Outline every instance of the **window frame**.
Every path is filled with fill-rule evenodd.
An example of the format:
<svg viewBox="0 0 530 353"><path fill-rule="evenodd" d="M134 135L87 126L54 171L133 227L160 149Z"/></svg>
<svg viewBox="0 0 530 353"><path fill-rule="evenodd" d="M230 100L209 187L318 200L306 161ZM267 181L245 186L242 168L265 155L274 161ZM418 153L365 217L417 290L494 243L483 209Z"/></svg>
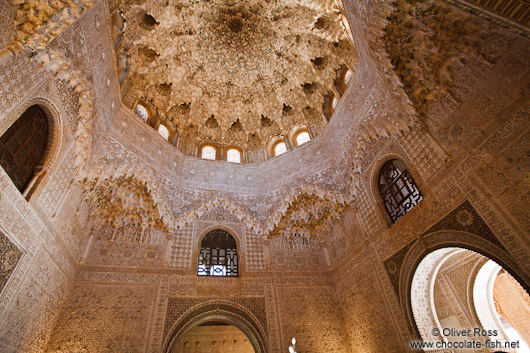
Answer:
<svg viewBox="0 0 530 353"><path fill-rule="evenodd" d="M234 146L230 146L225 149L225 160L228 162L239 164L242 164L243 162L243 152L241 148ZM240 161L238 162L234 161L230 161L228 158L229 152L232 150L234 150L238 152L239 153Z"/></svg>
<svg viewBox="0 0 530 353"><path fill-rule="evenodd" d="M336 97L335 93L334 92L330 92L324 96L324 102L322 106L322 113L327 122L331 121L335 111L335 109L333 106L333 102ZM338 97L338 101L336 105L341 101Z"/></svg>
<svg viewBox="0 0 530 353"><path fill-rule="evenodd" d="M171 139L171 131L169 127L164 123L160 122L162 123L159 123L157 128L156 131L158 134L160 136L165 140L169 142ZM160 132L160 128L163 127L167 132L167 138L163 136Z"/></svg>
<svg viewBox="0 0 530 353"><path fill-rule="evenodd" d="M39 108L43 113L46 120L48 131L46 145L40 160L35 167L33 174L22 189L17 189L28 202L46 176L49 169L55 167L57 163L58 153L59 147L62 143L62 122L57 108L47 100L42 98L34 98L19 107L12 113L15 118L9 126L4 130L0 132L0 138L4 136L13 125L30 109L35 106ZM11 181L11 176L8 175Z"/></svg>
<svg viewBox="0 0 530 353"><path fill-rule="evenodd" d="M398 157L393 156L392 158L388 158L378 164L377 171L374 179L377 198L383 210L383 213L390 227L397 223L400 219L404 217L426 197L422 192L421 183L418 183L405 161ZM402 215L393 215L389 209L383 192L387 192L394 186L399 186L397 182L403 179L407 180L410 184L407 185L407 189L411 184L420 195L415 195L419 199L413 200L414 204L411 207L405 208ZM382 191L380 181L385 168L394 161L396 161L402 164L404 170L389 184ZM400 207L404 202L410 198L410 195L414 196L414 191L413 191L401 199L396 201Z"/></svg>
<svg viewBox="0 0 530 353"><path fill-rule="evenodd" d="M198 252L196 258L197 260L195 268L196 277L228 277L240 277L242 258L238 251L239 245L237 238L230 232L222 228L216 227L205 232L199 243ZM215 243L215 240L207 239L210 235L213 237L217 235L222 236L222 233L227 236L233 244L226 244L225 246L213 247L204 245L213 245L211 244L204 244L206 240ZM206 262L211 261L212 257L216 259L215 263L203 263ZM215 269L217 265L221 271L221 275L214 273L219 273L219 271ZM217 250L214 255L213 249ZM207 255L205 260L204 255Z"/></svg>
<svg viewBox="0 0 530 353"><path fill-rule="evenodd" d="M271 156L273 157L277 157L284 154L289 151L289 150L286 139L284 138L279 138L272 144L271 149ZM282 144L282 142L285 146L285 151L278 154L276 153L276 149L278 145Z"/></svg>
<svg viewBox="0 0 530 353"><path fill-rule="evenodd" d="M212 143L204 143L199 146L199 158L205 160L210 160L210 161L219 159L219 147L216 145ZM209 147L210 147L214 149L215 151L215 159L205 158L201 155L203 154L203 149Z"/></svg>
<svg viewBox="0 0 530 353"><path fill-rule="evenodd" d="M151 111L147 105L142 101L138 101L135 105L134 109L133 110L134 114L144 122L148 124L150 124L150 122L152 119L153 115L151 112ZM138 106L140 106L144 108L146 110L147 114L147 118L145 121L136 111L136 110Z"/></svg>
<svg viewBox="0 0 530 353"><path fill-rule="evenodd" d="M306 128L301 128L297 130L296 130L294 134L292 139L295 146L298 147L311 141L312 139L311 135L308 129ZM298 140L298 136L302 134L303 133L307 133L309 137L310 138L306 141L302 143L299 143Z"/></svg>

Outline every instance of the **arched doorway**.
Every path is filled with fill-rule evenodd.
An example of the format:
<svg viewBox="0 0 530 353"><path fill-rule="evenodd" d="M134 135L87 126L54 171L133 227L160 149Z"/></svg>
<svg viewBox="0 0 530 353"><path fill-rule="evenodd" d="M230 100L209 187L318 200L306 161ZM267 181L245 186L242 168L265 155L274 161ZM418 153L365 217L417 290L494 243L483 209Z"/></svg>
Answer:
<svg viewBox="0 0 530 353"><path fill-rule="evenodd" d="M239 335L243 340L247 339L252 349L251 353L268 353L268 347L265 330L255 316L247 309L235 303L221 300L209 300L193 307L185 313L172 325L164 342L163 349L163 353L172 353L179 352L180 347L184 347L187 341L190 346L184 348L192 348L191 340L185 341L189 335L199 332L213 331L220 330L210 326L230 326L238 329L237 331L232 328L224 327L235 335ZM217 345L219 341L213 338L211 343L215 340ZM225 344L225 348L231 347L226 345L228 341ZM243 335L239 334L239 330Z"/></svg>
<svg viewBox="0 0 530 353"><path fill-rule="evenodd" d="M185 353L189 352L200 353L226 353L230 352L237 353L255 353L254 349L251 343L245 333L235 326L223 321L209 321L198 325L190 329L186 332L177 340L171 353Z"/></svg>
<svg viewBox="0 0 530 353"><path fill-rule="evenodd" d="M43 169L46 153L49 147L50 131L47 114L39 105L33 105L26 110L20 117L0 138L0 163L19 191L24 192L33 183L35 178Z"/></svg>
<svg viewBox="0 0 530 353"><path fill-rule="evenodd" d="M449 349L455 353L469 351L471 342L480 343L482 348L511 352L530 353L526 342L530 337L530 297L519 283L495 262L476 252L458 247L445 247L430 252L421 261L416 268L411 284L410 299L414 320L423 342L435 342L435 346L424 351L433 351L441 349Z"/></svg>

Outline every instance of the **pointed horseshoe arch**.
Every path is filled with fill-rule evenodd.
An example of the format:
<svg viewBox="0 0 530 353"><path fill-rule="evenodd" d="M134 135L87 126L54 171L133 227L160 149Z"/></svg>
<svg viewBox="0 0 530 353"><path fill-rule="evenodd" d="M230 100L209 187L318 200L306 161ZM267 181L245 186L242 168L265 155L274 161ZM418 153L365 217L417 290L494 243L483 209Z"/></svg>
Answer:
<svg viewBox="0 0 530 353"><path fill-rule="evenodd" d="M268 346L266 339L266 334L262 326L253 314L245 308L241 306L231 302L219 300L212 300L200 304L192 308L182 315L172 326L164 342L162 352L167 353L173 353L178 341L187 331L196 326L211 321L220 321L237 327L247 336L254 349L255 353L269 353Z"/></svg>
<svg viewBox="0 0 530 353"><path fill-rule="evenodd" d="M399 278L399 299L410 330L415 339L422 339L413 314L411 298L412 281L418 267L422 260L428 255L438 249L451 248L460 248L473 251L495 261L505 269L522 285L525 290L530 291L530 277L514 258L504 249L474 234L462 231L450 230L444 230L431 233L419 238L408 250L402 263Z"/></svg>

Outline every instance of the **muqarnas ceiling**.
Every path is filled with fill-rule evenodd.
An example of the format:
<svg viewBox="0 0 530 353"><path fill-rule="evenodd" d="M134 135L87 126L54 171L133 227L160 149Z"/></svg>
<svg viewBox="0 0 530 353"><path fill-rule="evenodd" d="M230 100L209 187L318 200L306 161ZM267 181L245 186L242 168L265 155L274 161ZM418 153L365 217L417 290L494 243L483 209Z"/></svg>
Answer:
<svg viewBox="0 0 530 353"><path fill-rule="evenodd" d="M244 149L263 148L273 135L285 135L295 126L304 125L317 136L327 124L322 109L326 97L334 92L334 82L344 69L354 70L358 60L355 50L345 31L344 18L340 8L333 0L312 2L271 0L209 1L170 1L124 3L120 10L125 22L120 52L126 53L128 69L121 87L123 100L131 109L140 100L148 105L152 112L179 134L181 150L187 151L186 145L193 145L203 140L235 145Z"/></svg>

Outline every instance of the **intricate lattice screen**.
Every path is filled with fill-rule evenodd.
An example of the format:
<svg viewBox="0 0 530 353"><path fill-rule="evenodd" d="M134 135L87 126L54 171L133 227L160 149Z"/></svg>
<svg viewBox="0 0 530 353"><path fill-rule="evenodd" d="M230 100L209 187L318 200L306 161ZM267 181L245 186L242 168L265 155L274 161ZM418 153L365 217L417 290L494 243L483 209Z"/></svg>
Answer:
<svg viewBox="0 0 530 353"><path fill-rule="evenodd" d="M379 188L392 223L394 223L402 217L421 201L423 197L420 191L417 187L412 177L400 160L391 160L384 165L381 171L379 182Z"/></svg>
<svg viewBox="0 0 530 353"><path fill-rule="evenodd" d="M48 121L45 113L39 106L32 106L26 110L23 114L6 132L0 139L0 163L6 172L20 191L23 191L35 172L36 167L41 164L46 150L48 138Z"/></svg>
<svg viewBox="0 0 530 353"><path fill-rule="evenodd" d="M198 264L198 276L238 276L238 263L237 248L235 240L227 233L221 230L216 230L207 234L202 241Z"/></svg>

